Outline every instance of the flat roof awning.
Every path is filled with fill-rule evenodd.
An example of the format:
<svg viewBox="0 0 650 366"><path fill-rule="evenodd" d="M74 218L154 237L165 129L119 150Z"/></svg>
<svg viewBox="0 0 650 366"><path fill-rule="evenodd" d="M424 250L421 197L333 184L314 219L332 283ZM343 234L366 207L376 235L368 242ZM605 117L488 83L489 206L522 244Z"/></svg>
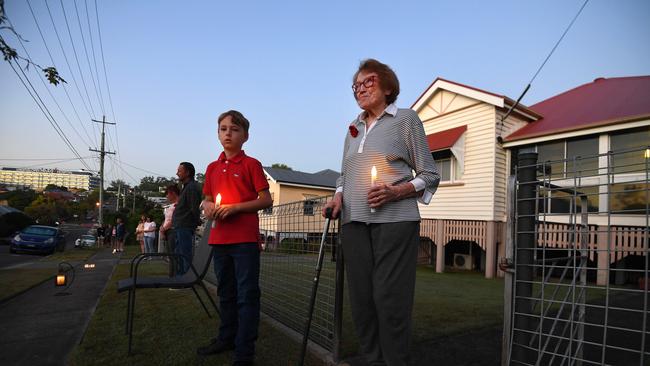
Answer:
<svg viewBox="0 0 650 366"><path fill-rule="evenodd" d="M431 151L433 152L446 149L450 149L458 140L467 129L467 125L461 126L427 135L427 141Z"/></svg>

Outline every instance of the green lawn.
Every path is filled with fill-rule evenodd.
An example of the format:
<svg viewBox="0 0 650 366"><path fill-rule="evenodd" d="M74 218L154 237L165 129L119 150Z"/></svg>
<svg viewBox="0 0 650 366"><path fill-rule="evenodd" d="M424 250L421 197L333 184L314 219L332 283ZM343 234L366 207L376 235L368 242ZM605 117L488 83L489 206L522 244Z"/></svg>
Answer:
<svg viewBox="0 0 650 366"><path fill-rule="evenodd" d="M232 353L204 358L195 356L196 347L204 344L217 333L218 320L208 318L191 291L146 290L140 291L136 301L136 315L134 327L134 356L127 356L128 337L124 333L124 327L127 293L116 294L116 280L128 276L128 265L120 264L117 269L91 321L83 342L73 352L70 359L70 365L149 365L153 364L180 365L198 364L230 365ZM478 273L450 273L438 274L429 267L419 267L417 273L413 329L413 343L425 342L438 337L470 332L502 324L503 298L503 280L488 280ZM257 344L257 365L295 365L300 343L263 320L260 326L260 334ZM358 347L346 299L343 314L343 357L354 355ZM147 264L146 273L163 275L167 269L162 262ZM286 273L280 273L284 265L273 266L274 275L290 277L296 275L294 268L287 268ZM307 365L322 365L321 361L311 355ZM332 274L328 267L322 275L328 276ZM303 318L301 312L296 312L293 316ZM262 296L271 296L268 291Z"/></svg>
<svg viewBox="0 0 650 366"><path fill-rule="evenodd" d="M10 269L0 269L0 300L8 298L28 289L45 281L52 279L57 274L59 262L69 262L84 261L96 253L98 249L92 249L73 249L63 252L57 252L49 256L41 258L38 262L46 264L44 265L35 264L35 268L26 267ZM51 266L47 265L51 262Z"/></svg>
<svg viewBox="0 0 650 366"><path fill-rule="evenodd" d="M148 289L137 292L134 328L133 356L127 356L128 344L128 336L124 334L127 293L118 294L116 290L116 281L128 276L129 268L128 264L120 264L116 269L115 273L102 297L81 344L74 350L70 357L70 365L193 365L231 365L232 352L204 358L196 356L196 348L207 343L217 332L218 320L207 317L191 290L171 291L164 289ZM298 356L299 343L288 339L286 335L262 320L257 347L257 365L294 365ZM151 275L165 275L167 266L161 262L145 263L144 273ZM311 355L306 364L312 366L320 366L324 363Z"/></svg>

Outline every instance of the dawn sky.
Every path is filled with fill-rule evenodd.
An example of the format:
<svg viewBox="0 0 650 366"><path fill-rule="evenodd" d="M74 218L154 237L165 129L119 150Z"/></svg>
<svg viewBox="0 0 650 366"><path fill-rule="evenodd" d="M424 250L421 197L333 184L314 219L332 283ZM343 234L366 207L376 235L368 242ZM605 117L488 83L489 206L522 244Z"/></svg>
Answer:
<svg viewBox="0 0 650 366"><path fill-rule="evenodd" d="M582 5L584 0L504 1L257 1L97 1L102 44L98 37L94 0L63 0L68 26L59 0L5 0L6 15L23 39L26 53L11 31L1 30L3 38L23 56L28 52L33 61L45 67L55 65L67 83L65 87L46 86L61 107L60 111L33 67L25 72L61 128L82 157L94 156L87 148L98 148L98 126L90 121L103 116L118 125L108 127L107 148L119 152L120 168L116 158L107 159L107 183L117 177L136 184L145 175L174 176L179 161L193 161L200 173L222 151L216 137L216 116L229 109L239 109L251 122L250 138L243 149L266 165L284 163L299 171L314 172L325 169L340 170L342 144L349 122L359 113L350 88L352 76L360 60L372 57L392 66L400 79L401 93L396 104L408 108L437 76L516 99ZM619 1L591 0L537 78L522 102L527 106L600 77L650 75L650 1ZM83 169L79 161L58 161L75 157L37 106L7 62L0 60L0 166ZM103 50L110 97L106 86L100 46ZM98 167L97 159L89 158L86 163L94 170ZM64 57L47 6L65 51ZM43 43L29 4L45 38Z"/></svg>

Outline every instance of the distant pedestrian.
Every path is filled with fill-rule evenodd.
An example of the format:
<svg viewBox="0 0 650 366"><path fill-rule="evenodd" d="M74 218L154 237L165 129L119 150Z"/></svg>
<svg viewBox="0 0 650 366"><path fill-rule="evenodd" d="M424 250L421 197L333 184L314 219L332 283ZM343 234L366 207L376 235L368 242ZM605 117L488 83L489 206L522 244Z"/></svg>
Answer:
<svg viewBox="0 0 650 366"><path fill-rule="evenodd" d="M173 213L172 222L172 226L176 234L176 243L175 252L183 257L179 260L180 262L177 273L178 276L185 274L189 269L193 254L194 233L197 227L200 223L200 214L199 205L201 204L202 196L200 186L195 180L195 170L194 165L188 162L181 162L177 169L177 175L182 186L178 200Z"/></svg>
<svg viewBox="0 0 650 366"><path fill-rule="evenodd" d="M160 228L160 237L164 244L164 252L169 253L174 253L176 245L175 246L176 238L172 223L174 210L180 193L177 185L173 184L166 187L166 197L169 203L164 209L164 215L165 219ZM174 257L169 262L169 276L171 277L175 276L178 270L177 266L180 263Z"/></svg>
<svg viewBox="0 0 650 366"><path fill-rule="evenodd" d="M144 224L144 229L145 251L147 253L155 253L155 246L156 228L156 224L148 214L146 220Z"/></svg>
<svg viewBox="0 0 650 366"><path fill-rule="evenodd" d="M106 246L112 248L113 248L113 234L114 236L113 230L113 226L109 225L107 225L105 231L105 237L104 241Z"/></svg>
<svg viewBox="0 0 650 366"><path fill-rule="evenodd" d="M144 224L146 220L146 218L143 214L136 228L135 232L136 236L136 240L139 244L140 245L141 253L145 253L144 229Z"/></svg>
<svg viewBox="0 0 650 366"><path fill-rule="evenodd" d="M103 247L104 243L105 234L105 230L104 226L99 226L97 229L97 235L98 247Z"/></svg>
<svg viewBox="0 0 650 366"><path fill-rule="evenodd" d="M118 252L119 253L123 252L124 242L125 237L126 233L125 224L123 223L121 218L116 218L115 234L116 232L115 237L116 247L113 252L114 253Z"/></svg>
<svg viewBox="0 0 650 366"><path fill-rule="evenodd" d="M211 230L208 243L214 247L213 254L214 269L218 282L217 293L220 301L221 319L217 337L209 344L196 350L199 355L215 354L234 349L234 365L253 365L260 317L260 294L259 281L260 265L259 220L257 212L272 205L273 201L269 191L269 186L259 161L246 155L242 149L244 142L248 140L249 121L238 111L231 110L220 115L218 119L218 137L223 149L218 159L209 165L206 172L203 190L205 197L203 204L206 216L215 219L215 224ZM221 200L219 205L214 202L220 194Z"/></svg>

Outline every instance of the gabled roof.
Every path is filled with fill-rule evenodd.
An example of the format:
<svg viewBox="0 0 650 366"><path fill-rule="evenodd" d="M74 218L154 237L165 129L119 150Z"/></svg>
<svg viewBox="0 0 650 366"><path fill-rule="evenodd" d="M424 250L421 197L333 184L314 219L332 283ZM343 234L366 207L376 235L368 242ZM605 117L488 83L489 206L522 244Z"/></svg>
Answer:
<svg viewBox="0 0 650 366"><path fill-rule="evenodd" d="M544 117L532 122L506 137L505 142L513 141L565 132L650 118L650 76L638 76L634 77L600 78L530 106L531 109Z"/></svg>
<svg viewBox="0 0 650 366"><path fill-rule="evenodd" d="M453 146L460 137L467 129L467 125L463 125L458 127L457 127L427 135L427 140L429 147L430 151L435 152L443 149L447 149Z"/></svg>
<svg viewBox="0 0 650 366"><path fill-rule="evenodd" d="M424 108L438 90L442 89L493 105L499 108L509 108L516 103L514 100L506 96L494 93L481 89L438 77L431 84L420 96L413 104L410 108L418 112ZM515 111L532 120L542 117L524 105L520 103L516 107Z"/></svg>
<svg viewBox="0 0 650 366"><path fill-rule="evenodd" d="M336 188L336 181L341 174L337 172L329 169L327 169L314 173L309 173L286 169L263 167L266 174L275 182L282 183L305 185L324 188Z"/></svg>

